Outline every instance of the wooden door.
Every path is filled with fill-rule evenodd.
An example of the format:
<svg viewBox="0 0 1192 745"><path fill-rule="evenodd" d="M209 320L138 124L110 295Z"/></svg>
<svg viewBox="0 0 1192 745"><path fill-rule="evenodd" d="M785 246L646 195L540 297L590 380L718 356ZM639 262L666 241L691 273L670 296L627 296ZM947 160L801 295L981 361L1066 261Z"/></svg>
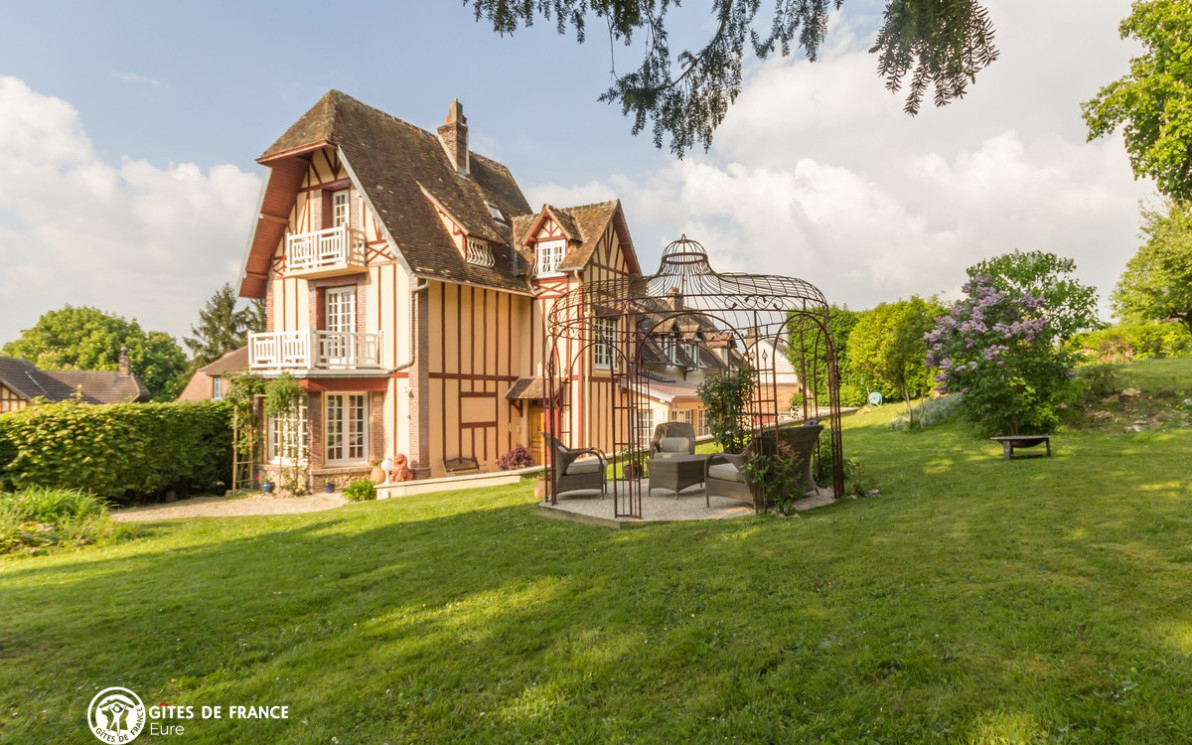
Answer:
<svg viewBox="0 0 1192 745"><path fill-rule="evenodd" d="M528 447L537 465L546 464L543 431L543 416L541 404L529 404L527 408L528 432Z"/></svg>

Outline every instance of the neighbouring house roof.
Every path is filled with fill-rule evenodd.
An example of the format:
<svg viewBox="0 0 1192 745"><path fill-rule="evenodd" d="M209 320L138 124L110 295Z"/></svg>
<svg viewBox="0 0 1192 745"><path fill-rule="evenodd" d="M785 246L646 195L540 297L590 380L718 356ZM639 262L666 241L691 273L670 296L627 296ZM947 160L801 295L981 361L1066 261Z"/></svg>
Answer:
<svg viewBox="0 0 1192 745"><path fill-rule="evenodd" d="M288 216L309 152L329 145L338 148L351 174L391 236L405 263L420 277L529 293L522 257L510 247L514 219L532 212L510 171L500 163L470 151L469 175L459 175L438 136L358 101L333 89L284 133L259 159L271 172L241 285L241 295L263 297L270 263L284 229L275 219ZM495 263L491 268L469 264L453 242L436 211L435 202L470 235L490 242ZM492 202L509 222L495 219L487 205Z"/></svg>
<svg viewBox="0 0 1192 745"><path fill-rule="evenodd" d="M191 378L177 400L183 401L206 400L211 398L213 392L211 378L247 370L249 366L247 345L227 353L216 360L198 369Z"/></svg>
<svg viewBox="0 0 1192 745"><path fill-rule="evenodd" d="M69 400L79 391L82 402L92 404L149 401L150 392L135 375L125 375L117 371L57 370L43 370L22 359L0 357L0 382L26 400L41 397L51 401Z"/></svg>
<svg viewBox="0 0 1192 745"><path fill-rule="evenodd" d="M689 382L675 380L655 373L649 373L649 397L663 403L686 403L700 401L698 386Z"/></svg>

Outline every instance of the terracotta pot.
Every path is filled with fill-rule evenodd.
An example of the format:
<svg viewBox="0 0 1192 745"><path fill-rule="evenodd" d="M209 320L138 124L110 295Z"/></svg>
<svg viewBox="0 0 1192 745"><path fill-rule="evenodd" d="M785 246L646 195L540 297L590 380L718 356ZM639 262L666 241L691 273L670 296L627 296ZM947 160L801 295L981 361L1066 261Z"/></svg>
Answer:
<svg viewBox="0 0 1192 745"><path fill-rule="evenodd" d="M369 479L375 484L382 484L385 480L385 471L378 466L373 466L371 469Z"/></svg>

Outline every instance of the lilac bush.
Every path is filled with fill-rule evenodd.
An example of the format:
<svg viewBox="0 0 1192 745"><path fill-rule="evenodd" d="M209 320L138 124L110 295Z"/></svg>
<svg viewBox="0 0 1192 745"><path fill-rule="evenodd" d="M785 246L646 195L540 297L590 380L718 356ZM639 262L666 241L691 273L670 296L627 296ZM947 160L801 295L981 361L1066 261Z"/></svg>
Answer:
<svg viewBox="0 0 1192 745"><path fill-rule="evenodd" d="M1042 313L1044 302L1040 296L1030 293L1013 293L997 290L989 276L983 275L972 279L962 287L967 297L955 302L948 313L937 318L934 329L924 336L928 346L926 364L939 370L936 379L940 391L965 393L961 403L964 415L988 432L1005 435L1050 433L1058 422L1056 408L1067 392L1072 366L1068 354L1055 344L1055 333Z"/></svg>

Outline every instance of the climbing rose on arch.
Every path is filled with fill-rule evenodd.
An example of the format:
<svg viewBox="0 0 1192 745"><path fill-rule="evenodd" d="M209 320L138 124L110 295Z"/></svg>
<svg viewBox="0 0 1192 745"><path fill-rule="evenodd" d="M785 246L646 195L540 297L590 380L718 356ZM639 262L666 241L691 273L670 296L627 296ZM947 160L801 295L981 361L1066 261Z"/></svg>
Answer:
<svg viewBox="0 0 1192 745"><path fill-rule="evenodd" d="M939 391L964 393L961 408L966 417L988 432L1003 435L1051 432L1057 422L1056 408L1066 390L1071 372L1071 360L1063 349L1055 345L1055 333L1042 313L1043 299L1031 293L1016 294L997 290L989 276L978 276L962 286L966 297L953 304L948 314L937 318L935 328L924 336L928 349L926 365L940 369L936 379Z"/></svg>

